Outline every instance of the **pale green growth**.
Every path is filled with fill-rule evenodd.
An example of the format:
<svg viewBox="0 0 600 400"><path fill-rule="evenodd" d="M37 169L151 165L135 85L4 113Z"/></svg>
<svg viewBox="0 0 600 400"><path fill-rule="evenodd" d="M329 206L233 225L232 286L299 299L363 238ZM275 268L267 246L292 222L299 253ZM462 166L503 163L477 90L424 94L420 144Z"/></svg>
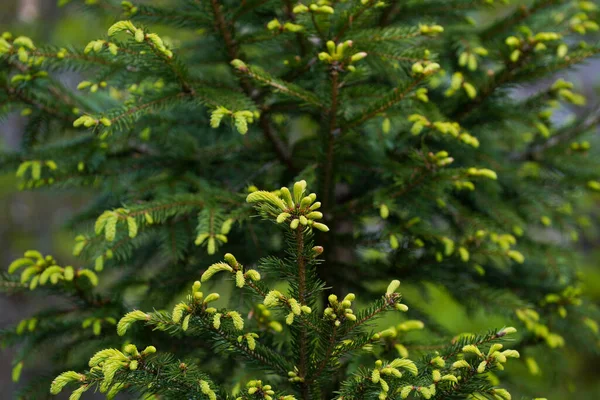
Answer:
<svg viewBox="0 0 600 400"><path fill-rule="evenodd" d="M592 190L600 192L600 181L591 180L587 182L587 187Z"/></svg>
<svg viewBox="0 0 600 400"><path fill-rule="evenodd" d="M263 303L267 308L275 306L279 304L283 296L279 291L273 290L268 293L263 302Z"/></svg>
<svg viewBox="0 0 600 400"><path fill-rule="evenodd" d="M84 385L73 391L69 398L69 400L78 400L80 399L82 394L88 390L89 390L91 386L87 385Z"/></svg>
<svg viewBox="0 0 600 400"><path fill-rule="evenodd" d="M292 10L293 13L298 14L305 13L309 11L309 8L306 6L302 4L299 4L295 6L294 7Z"/></svg>
<svg viewBox="0 0 600 400"><path fill-rule="evenodd" d="M414 387L412 386L405 386L401 389L400 394L402 399L407 399Z"/></svg>
<svg viewBox="0 0 600 400"><path fill-rule="evenodd" d="M454 383L458 383L458 378L454 375L450 374L448 374L441 377L441 381L450 381Z"/></svg>
<svg viewBox="0 0 600 400"><path fill-rule="evenodd" d="M312 224L312 227L319 230L323 232L328 232L329 230L329 229L326 225L321 223L316 223L316 222Z"/></svg>
<svg viewBox="0 0 600 400"><path fill-rule="evenodd" d="M118 382L114 384L110 387L110 388L106 394L107 399L109 400L113 400L114 398L119 392L127 387L127 384L123 382Z"/></svg>
<svg viewBox="0 0 600 400"><path fill-rule="evenodd" d="M278 208L282 211L285 211L287 208L285 203L279 197L272 193L265 191L256 191L251 193L247 196L246 201L250 203L259 202L265 202L273 206Z"/></svg>
<svg viewBox="0 0 600 400"><path fill-rule="evenodd" d="M463 353L464 352L467 353L471 353L475 354L479 356L482 356L482 354L480 350L474 345L467 345L462 348Z"/></svg>
<svg viewBox="0 0 600 400"><path fill-rule="evenodd" d="M217 400L217 398L216 394L210 387L209 383L203 380L200 380L199 383L202 393L208 396L209 400Z"/></svg>
<svg viewBox="0 0 600 400"><path fill-rule="evenodd" d="M437 356L433 358L432 358L430 362L430 364L434 365L440 368L446 367L445 366L445 361L441 356Z"/></svg>
<svg viewBox="0 0 600 400"><path fill-rule="evenodd" d="M484 169L470 168L466 171L469 176L479 176L489 178L487 179L497 180L497 175L495 171L488 169L482 168Z"/></svg>
<svg viewBox="0 0 600 400"><path fill-rule="evenodd" d="M386 295L389 295L395 292L400 286L400 281L398 280L393 280L388 286L386 291Z"/></svg>
<svg viewBox="0 0 600 400"><path fill-rule="evenodd" d="M470 258L470 254L468 250L462 246L458 248L459 255L460 257L463 262L468 262Z"/></svg>
<svg viewBox="0 0 600 400"><path fill-rule="evenodd" d="M438 25L427 25L419 24L419 29L420 33L424 35L433 36L441 33L445 30L442 26Z"/></svg>
<svg viewBox="0 0 600 400"><path fill-rule="evenodd" d="M520 353L516 350L509 349L504 351L501 354L504 356L508 358L520 358Z"/></svg>
<svg viewBox="0 0 600 400"><path fill-rule="evenodd" d="M303 195L305 192L307 184L305 180L301 180L301 181L296 182L293 187L293 198L295 203L298 204L301 202Z"/></svg>
<svg viewBox="0 0 600 400"><path fill-rule="evenodd" d="M223 222L223 224L221 228L221 234L226 235L231 231L232 226L234 222L234 219L229 218Z"/></svg>
<svg viewBox="0 0 600 400"><path fill-rule="evenodd" d="M66 371L57 376L52 382L50 390L51 394L55 395L61 392L64 387L68 384L74 382L84 382L86 378L85 375L78 373L74 371Z"/></svg>
<svg viewBox="0 0 600 400"><path fill-rule="evenodd" d="M394 360L388 364L389 367L398 369L399 368L405 369L413 375L416 376L418 375L418 369L414 362L412 360L406 359L398 359L394 359Z"/></svg>
<svg viewBox="0 0 600 400"><path fill-rule="evenodd" d="M278 30L281 28L281 24L277 18L274 19L267 23L267 29L270 30Z"/></svg>
<svg viewBox="0 0 600 400"><path fill-rule="evenodd" d="M74 277L74 270L72 266L68 266L64 268L64 270L63 275L65 280L70 281L72 281Z"/></svg>
<svg viewBox="0 0 600 400"><path fill-rule="evenodd" d="M208 254L211 255L215 253L216 251L216 247L215 238L211 236L211 237L208 238L207 251Z"/></svg>
<svg viewBox="0 0 600 400"><path fill-rule="evenodd" d="M97 286L98 282L98 278L96 274L92 271L87 269L82 269L77 271L76 275L79 276L84 276L89 280L91 285L93 286Z"/></svg>
<svg viewBox="0 0 600 400"><path fill-rule="evenodd" d="M251 269L245 272L244 276L252 280L253 281L259 281L261 278L261 276L259 272L255 270Z"/></svg>
<svg viewBox="0 0 600 400"><path fill-rule="evenodd" d="M242 61L238 59L233 59L230 64L235 68L239 70L242 70L247 69L247 68L246 64Z"/></svg>
<svg viewBox="0 0 600 400"><path fill-rule="evenodd" d="M231 311L227 313L227 316L231 318L234 326L237 330L243 330L244 326L244 322L243 319L240 314L236 311Z"/></svg>
<svg viewBox="0 0 600 400"><path fill-rule="evenodd" d="M13 45L16 46L20 46L25 47L31 50L35 50L36 48L32 41L29 37L23 36L19 36L13 40Z"/></svg>
<svg viewBox="0 0 600 400"><path fill-rule="evenodd" d="M245 283L244 273L240 270L239 269L236 273L236 286L240 288L244 287Z"/></svg>
<svg viewBox="0 0 600 400"><path fill-rule="evenodd" d="M25 266L31 266L34 262L35 261L29 258L21 258L15 260L10 264L8 268L8 272L9 274L13 274L15 272L19 269Z"/></svg>
<svg viewBox="0 0 600 400"><path fill-rule="evenodd" d="M281 223L286 222L284 221L292 215L290 214L285 212L278 215L276 221L277 223Z"/></svg>
<svg viewBox="0 0 600 400"><path fill-rule="evenodd" d="M378 369L374 369L372 372L371 377L371 381L374 383L378 383L380 379L380 372Z"/></svg>
<svg viewBox="0 0 600 400"><path fill-rule="evenodd" d="M208 237L209 239L210 234L208 233L200 233L196 238L194 243L197 245L200 245L205 242Z"/></svg>
<svg viewBox="0 0 600 400"><path fill-rule="evenodd" d="M291 193L287 187L282 187L280 190L280 195L286 203L288 207L292 208L295 206Z"/></svg>
<svg viewBox="0 0 600 400"><path fill-rule="evenodd" d="M154 33L150 33L143 36L143 31L138 30L135 37L138 42L142 42L145 39L149 41L154 47L156 51L168 58L172 58L173 54L165 45L163 41L159 36ZM143 39L139 40L139 38L140 37Z"/></svg>
<svg viewBox="0 0 600 400"><path fill-rule="evenodd" d="M201 287L201 282L199 281L195 281L192 286L192 293L195 293L199 291Z"/></svg>
<svg viewBox="0 0 600 400"><path fill-rule="evenodd" d="M389 216L389 209L386 204L381 204L380 207L380 215L382 219L387 219Z"/></svg>
<svg viewBox="0 0 600 400"><path fill-rule="evenodd" d="M215 313L213 317L213 327L216 329L220 329L221 324L221 320L222 314L220 313Z"/></svg>
<svg viewBox="0 0 600 400"><path fill-rule="evenodd" d="M112 36L119 32L126 31L130 33L133 33L139 30L128 20L125 21L120 21L114 24L109 28L107 32L108 36Z"/></svg>
<svg viewBox="0 0 600 400"><path fill-rule="evenodd" d="M333 14L334 14L334 10L331 6L325 5L320 6L316 4L311 4L308 9L314 13Z"/></svg>
<svg viewBox="0 0 600 400"><path fill-rule="evenodd" d="M19 381L22 370L24 364L23 361L20 361L13 367L11 377L13 382L17 382Z"/></svg>
<svg viewBox="0 0 600 400"><path fill-rule="evenodd" d="M204 282L208 281L212 276L218 272L223 271L233 272L233 268L229 265L225 263L221 262L219 262L212 265L203 273L201 277L201 281Z"/></svg>
<svg viewBox="0 0 600 400"><path fill-rule="evenodd" d="M182 329L183 331L187 331L187 329L188 329L191 316L191 314L187 314L183 320L182 325Z"/></svg>
<svg viewBox="0 0 600 400"><path fill-rule="evenodd" d="M222 106L218 106L215 110L212 111L210 121L210 126L213 128L217 128L220 126L221 122L225 115L231 115L232 113L231 111L226 108Z"/></svg>
<svg viewBox="0 0 600 400"><path fill-rule="evenodd" d="M143 312L139 310L135 310L128 313L120 319L117 325L117 332L119 336L123 336L127 331L132 324L137 321L147 321L150 319L150 315Z"/></svg>
<svg viewBox="0 0 600 400"><path fill-rule="evenodd" d="M292 312L287 315L285 320L287 325L291 325L293 323L294 319L294 313Z"/></svg>
<svg viewBox="0 0 600 400"><path fill-rule="evenodd" d="M511 400L512 398L511 394L506 390L505 389L501 389L495 388L497 389L492 389L493 394L499 399L504 400Z"/></svg>
<svg viewBox="0 0 600 400"><path fill-rule="evenodd" d="M120 361L125 362L129 361L129 358L125 356L122 352L116 349L110 348L108 349L100 350L90 359L88 363L89 367L94 367L99 365L105 361L111 359Z"/></svg>
<svg viewBox="0 0 600 400"><path fill-rule="evenodd" d="M508 257L520 264L523 264L525 259L525 258L521 252L514 250L509 250L507 253Z"/></svg>
<svg viewBox="0 0 600 400"><path fill-rule="evenodd" d="M254 115L252 112L245 110L241 111L233 112L232 116L234 120L234 124L238 132L243 135L248 132L248 124L254 122Z"/></svg>
<svg viewBox="0 0 600 400"><path fill-rule="evenodd" d="M289 305L292 312L296 315L300 315L301 313L301 309L300 305L296 299L291 298L289 299L288 300L288 305Z"/></svg>
<svg viewBox="0 0 600 400"><path fill-rule="evenodd" d="M469 368L470 368L470 366L468 362L464 360L459 360L455 362L454 362L451 367L452 369Z"/></svg>
<svg viewBox="0 0 600 400"><path fill-rule="evenodd" d="M220 297L221 296L217 293L210 293L204 300L203 304L207 304L214 301L218 300Z"/></svg>

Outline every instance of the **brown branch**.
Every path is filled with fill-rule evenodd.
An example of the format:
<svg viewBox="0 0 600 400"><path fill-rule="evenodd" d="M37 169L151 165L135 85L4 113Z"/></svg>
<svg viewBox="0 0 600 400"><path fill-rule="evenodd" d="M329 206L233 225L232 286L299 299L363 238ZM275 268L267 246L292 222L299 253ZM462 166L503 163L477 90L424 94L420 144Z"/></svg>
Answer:
<svg viewBox="0 0 600 400"><path fill-rule="evenodd" d="M353 120L343 127L343 129L349 129L361 124L366 121L384 111L401 101L419 84L424 80L424 76L416 79L395 99L388 102L382 105L376 109L363 115L363 116Z"/></svg>
<svg viewBox="0 0 600 400"><path fill-rule="evenodd" d="M362 5L357 12L349 16L342 27L333 40L336 44L338 40L342 38L345 33L360 16L370 7L375 4L376 0L369 0L366 4Z"/></svg>
<svg viewBox="0 0 600 400"><path fill-rule="evenodd" d="M304 234L301 229L296 230L296 235L298 274L298 291L300 303L304 306L306 303L306 261L304 257ZM306 381L308 364L307 337L307 331L305 326L300 327L300 349L299 372L300 377L306 379L300 383L302 396L304 400L309 400L309 387L307 379Z"/></svg>
<svg viewBox="0 0 600 400"><path fill-rule="evenodd" d="M218 0L211 0L211 5L215 19L215 25L217 30L223 38L230 61L237 59L241 59L237 46L233 38L232 29L230 30ZM272 131L268 120L265 120L266 116L261 115L259 123L265 137L272 145L277 156L283 164L294 171L293 164L289 155L285 152L283 144ZM255 91L246 77L240 77L240 84L245 94L251 98L255 98Z"/></svg>
<svg viewBox="0 0 600 400"><path fill-rule="evenodd" d="M332 185L334 160L334 155L335 137L337 126L337 115L339 91L339 74L334 65L331 74L331 88L332 92L331 97L331 107L329 111L330 120L329 122L327 143L326 150L326 156L324 168L324 172L323 191L324 195L323 202L324 209L328 208L330 204L330 199L334 192Z"/></svg>
<svg viewBox="0 0 600 400"><path fill-rule="evenodd" d="M316 381L324 370L330 359L336 342L336 335L338 327L335 324L329 340L325 355L314 374L308 382L309 383Z"/></svg>

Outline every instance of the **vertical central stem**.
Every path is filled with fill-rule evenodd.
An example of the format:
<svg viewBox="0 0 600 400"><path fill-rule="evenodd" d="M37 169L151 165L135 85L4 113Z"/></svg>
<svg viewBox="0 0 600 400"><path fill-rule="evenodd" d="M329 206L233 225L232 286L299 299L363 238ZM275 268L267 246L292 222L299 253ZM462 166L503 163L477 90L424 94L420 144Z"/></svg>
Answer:
<svg viewBox="0 0 600 400"><path fill-rule="evenodd" d="M339 84L338 85L339 74L334 65L331 74L332 84L331 103L331 107L329 111L330 121L329 119L328 134L326 152L325 168L323 185L324 195L323 205L326 210L329 208L332 195L334 191L332 185L334 156L335 131L337 128L337 115Z"/></svg>
<svg viewBox="0 0 600 400"><path fill-rule="evenodd" d="M296 234L298 274L298 290L299 300L302 306L306 304L306 261L304 257L304 237L301 229L297 229ZM309 400L309 389L308 382L306 382L307 372L307 333L306 328L303 324L300 328L300 351L299 370L300 376L306 380L301 383L302 398L305 400Z"/></svg>

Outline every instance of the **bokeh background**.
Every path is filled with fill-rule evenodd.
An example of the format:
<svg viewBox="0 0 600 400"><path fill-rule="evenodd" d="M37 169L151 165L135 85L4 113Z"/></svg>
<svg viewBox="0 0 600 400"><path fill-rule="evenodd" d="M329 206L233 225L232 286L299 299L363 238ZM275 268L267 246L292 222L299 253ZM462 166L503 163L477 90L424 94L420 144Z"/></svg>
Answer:
<svg viewBox="0 0 600 400"><path fill-rule="evenodd" d="M0 269L5 269L9 263L28 249L34 248L63 260L67 264L74 262L71 250L75 233L69 231L67 224L70 217L85 205L91 194L80 191L47 191L25 192L18 191L14 174L0 175ZM104 34L106 28L112 21L82 13L75 7L57 7L57 0L0 0L0 32L10 31L17 35L23 34L32 37L35 42L47 42L60 46L68 44L81 47ZM533 375L523 363L512 363L509 368L514 374L530 374L529 384L550 400L585 398L600 399L600 359L596 356L574 356L563 368L576 372L577 380L565 382L560 378L544 374L543 362L553 362L542 354L532 354L539 360L542 371L540 375ZM419 290L403 283L403 294L413 299L422 298L423 304L439 310L439 322L453 332L473 332L493 326L503 326L506 322L500 317L479 312L468 314L463 307L450 299L441 288L430 288L428 297L424 298ZM0 329L9 327L39 309L57 303L57 299L20 295L9 297L0 294ZM585 263L581 266L586 295L600 305L600 242L594 234L581 240L581 251L585 256ZM574 82L578 90L588 97L590 106L600 103L600 60L595 60L566 73L568 79ZM24 127L24 119L16 113L0 120L0 151L18 150ZM0 349L0 400L11 399L15 386L11 380L12 356L17 349ZM26 381L47 370L48 366L40 354L37 365L26 368L21 379ZM82 77L70 72L60 78L68 86L75 87ZM589 208L597 222L600 218L600 205L590 199ZM536 90L534 86L515 88L515 95L524 96ZM576 114L564 114L556 118L577 118ZM384 328L396 321L381 321ZM484 18L493 18L498 16L488 15Z"/></svg>

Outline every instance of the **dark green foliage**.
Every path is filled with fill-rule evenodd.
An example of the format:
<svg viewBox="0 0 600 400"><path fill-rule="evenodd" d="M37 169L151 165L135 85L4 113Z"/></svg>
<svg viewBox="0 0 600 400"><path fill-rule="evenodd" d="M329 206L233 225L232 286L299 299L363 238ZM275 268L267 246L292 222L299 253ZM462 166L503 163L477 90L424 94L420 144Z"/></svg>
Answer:
<svg viewBox="0 0 600 400"><path fill-rule="evenodd" d="M600 52L594 35L600 13L595 2L564 0L515 1L508 5L495 0L328 1L295 2L267 0L175 0L137 4L110 0L72 1L87 12L115 17L109 34L81 49L29 43L28 38L6 34L0 40L0 118L20 110L28 122L20 151L0 155L0 168L17 173L22 190L87 188L95 194L89 206L68 223L75 233L75 269L42 254L26 253L21 267L0 276L0 290L10 293L27 290L65 297L60 309L44 311L0 335L6 345L21 346L15 362L26 366L36 352L50 359L56 373L74 369L68 380L76 390L129 391L148 399L404 399L511 399L499 385L527 399L543 395L522 384L529 379L502 372L506 357L497 346L513 328L498 328L484 335L458 335L439 322L445 304L431 308L392 289L382 296L390 280L399 279L428 295L430 286L440 287L471 312L485 311L520 329L509 346L524 354L541 353L553 359L543 377L573 378L575 372L559 369L567 351L598 354L598 309L582 295L576 239L593 237L594 224L586 213L590 199L600 190L598 139L594 135L600 110L553 73L583 62ZM314 199L300 207L285 204L285 188L299 179L318 195L323 216L309 216ZM40 377L17 394L22 399L46 398L51 380ZM387 329L375 321L387 311L407 311L401 300L409 306L408 319ZM196 284L186 298L190 286L218 262L227 282ZM62 82L65 73L86 77L76 90ZM88 366L92 353L113 348L107 359ZM350 291L357 294L355 310L339 306ZM207 303L209 288L224 294L215 307ZM143 354L125 343L155 346ZM416 340L405 332L424 328L425 335ZM239 262L221 261L225 253L234 254ZM274 289L284 297L268 304ZM257 187L271 193L257 200Z"/></svg>

